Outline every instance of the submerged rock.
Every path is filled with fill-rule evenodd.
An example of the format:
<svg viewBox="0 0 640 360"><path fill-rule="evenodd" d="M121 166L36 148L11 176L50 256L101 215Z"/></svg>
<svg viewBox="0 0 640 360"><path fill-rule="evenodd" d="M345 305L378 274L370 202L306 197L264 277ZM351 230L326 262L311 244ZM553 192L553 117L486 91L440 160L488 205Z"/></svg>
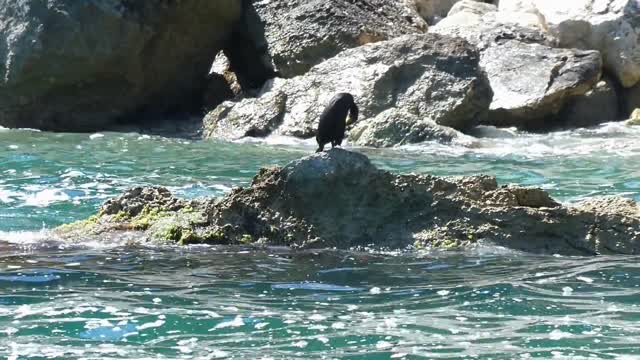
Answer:
<svg viewBox="0 0 640 360"><path fill-rule="evenodd" d="M346 248L369 245L388 248L403 248L410 245L421 247L443 247L472 245L479 241L487 241L510 248L539 253L556 253L576 255L613 254L640 254L640 207L632 200L614 197L595 198L571 207L563 206L555 201L544 190L514 186L498 186L495 178L487 176L455 177L439 177L428 175L395 175L377 168L363 155L335 148L294 161L283 167L269 167L261 169L249 187L236 189L222 198L188 201L176 199L163 188L137 188L107 202L98 215L86 221L60 227L54 231L64 238L73 239L110 235L127 231L137 231L140 237L185 243L242 244L249 243L298 247L331 247Z"/></svg>
<svg viewBox="0 0 640 360"><path fill-rule="evenodd" d="M220 49L234 22L242 14L239 0L133 1L71 0L5 0L0 2L0 125L10 127L28 127L48 130L91 131L140 114L159 113L200 106L202 90L207 86L206 74L216 53Z"/></svg>
<svg viewBox="0 0 640 360"><path fill-rule="evenodd" d="M309 139L315 135L319 115L329 100L338 92L348 92L353 94L360 109L361 119L372 119L388 109L402 109L421 121L430 120L438 124L464 130L474 126L487 110L493 96L485 75L478 66L479 56L475 49L464 40L432 34L418 34L404 36L348 50L312 68L307 74L290 79L277 79L266 85L261 96L234 102L226 102L223 110L217 110L205 118L206 134L213 137L233 138L239 136L249 136L247 129L254 124L265 130L256 135L263 136L270 132ZM285 105L273 99L285 98ZM274 124L279 122L277 129L273 132ZM401 138L408 138L409 134L403 134Z"/></svg>

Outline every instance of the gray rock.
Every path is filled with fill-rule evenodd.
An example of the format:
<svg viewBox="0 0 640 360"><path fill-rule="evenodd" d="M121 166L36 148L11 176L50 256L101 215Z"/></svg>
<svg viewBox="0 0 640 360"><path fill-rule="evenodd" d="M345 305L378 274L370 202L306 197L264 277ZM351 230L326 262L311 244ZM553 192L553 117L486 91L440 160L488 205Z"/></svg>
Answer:
<svg viewBox="0 0 640 360"><path fill-rule="evenodd" d="M560 114L560 118L563 123L565 128L586 127L593 126L604 122L621 120L619 108L619 99L616 91L616 87L612 79L605 77L583 96L576 97L569 101Z"/></svg>
<svg viewBox="0 0 640 360"><path fill-rule="evenodd" d="M504 14L496 11L494 5L478 4L473 1L463 0L455 5L450 16L431 28L430 32L463 37L481 50L481 66L487 72L494 94L488 117L483 120L483 124L502 126L516 126L520 128L534 130L543 130L564 125L559 114L574 97L585 95L600 80L602 61L598 52L572 49L556 49L557 41L545 31L545 21L536 13L529 13L530 19L513 12ZM598 122L610 120L602 118Z"/></svg>
<svg viewBox="0 0 640 360"><path fill-rule="evenodd" d="M537 0L501 0L500 5L500 11L513 10L538 12L545 18L549 32L559 39L560 46L564 47L597 50L602 54L605 69L611 74L625 87L630 87L640 82L640 3L636 0L583 0L561 1Z"/></svg>
<svg viewBox="0 0 640 360"><path fill-rule="evenodd" d="M448 127L441 126L430 120L421 118L415 115L397 108L392 108L382 112L375 117L359 123L354 129L349 132L349 140L358 145L364 146L381 147L387 147L417 143L431 140L443 143L449 143L458 136L458 132Z"/></svg>
<svg viewBox="0 0 640 360"><path fill-rule="evenodd" d="M427 27L423 20L400 1L378 0L291 0L263 1L253 0L252 4L255 15L252 27L255 40L259 47L264 47L270 55L275 69L282 77L288 78L303 74L315 65L334 56L344 50L365 44L393 38L403 34L422 32Z"/></svg>
<svg viewBox="0 0 640 360"><path fill-rule="evenodd" d="M526 44L519 41L507 41L489 47L483 52L481 64L487 73L494 93L494 97L485 124L499 126L516 126L520 128L532 130L545 130L559 125L560 121L556 116L572 97L586 94L601 78L601 59L598 51L585 51L569 49L554 49L538 44Z"/></svg>
<svg viewBox="0 0 640 360"><path fill-rule="evenodd" d="M406 0L407 3L413 8L430 24L435 24L447 16L454 5L461 0Z"/></svg>
<svg viewBox="0 0 640 360"><path fill-rule="evenodd" d="M448 17L429 29L429 32L450 36L462 37L482 51L498 42L503 42L509 40L515 40L525 43L533 43L545 45L551 47L557 45L557 40L544 30L544 23L540 22L536 16L529 20L525 13L511 13L507 14L499 13L496 6L471 0L462 0L454 5L450 12Z"/></svg>
<svg viewBox="0 0 640 360"><path fill-rule="evenodd" d="M11 127L29 127L53 130L87 131L97 129L139 113L160 113L182 107L197 106L207 82L206 75L212 60L241 12L240 2L236 0L188 0L177 2L158 0L143 1L99 0L0 0L0 125Z"/></svg>
<svg viewBox="0 0 640 360"><path fill-rule="evenodd" d="M387 248L468 246L483 240L514 249L538 253L576 255L617 254L640 254L640 207L633 200L611 197L590 199L573 207L561 206L542 190L515 186L499 187L494 177L484 176L442 178L428 175L396 175L378 169L363 155L339 149L335 149L296 160L283 167L262 168L249 187L235 190L220 199L196 200L185 206L183 201L166 197L166 190L154 189L139 191L111 200L109 207L126 209L127 205L114 204L147 204L142 212L134 216L124 211L116 215L105 212L89 220L57 228L55 232L63 238L97 236L109 239L115 233L139 229L139 238L178 241L183 243L202 242L221 244L249 243L298 247L332 247L345 248L370 245Z"/></svg>
<svg viewBox="0 0 640 360"><path fill-rule="evenodd" d="M244 106L236 109L234 102L225 102L206 115L203 122L204 128L203 136L207 138L214 138L230 140L235 140L244 137L263 137L269 135L281 124L285 110L287 95L279 91L275 91L264 95L261 99L252 98L248 98L243 101Z"/></svg>
<svg viewBox="0 0 640 360"><path fill-rule="evenodd" d="M265 109L274 109L270 104L274 93L280 92L286 95L286 105L282 111L282 125L275 131L279 134L307 138L315 135L318 118L325 105L337 92L349 92L353 94L360 109L361 119L372 118L389 108L399 108L422 119L430 119L441 125L463 130L474 126L485 113L492 96L485 74L479 69L477 52L464 40L432 34L409 35L348 50L312 68L307 74L290 79L276 79L265 87L261 96L256 99L245 99L235 103L223 116L234 119L253 115L253 121L260 121Z"/></svg>

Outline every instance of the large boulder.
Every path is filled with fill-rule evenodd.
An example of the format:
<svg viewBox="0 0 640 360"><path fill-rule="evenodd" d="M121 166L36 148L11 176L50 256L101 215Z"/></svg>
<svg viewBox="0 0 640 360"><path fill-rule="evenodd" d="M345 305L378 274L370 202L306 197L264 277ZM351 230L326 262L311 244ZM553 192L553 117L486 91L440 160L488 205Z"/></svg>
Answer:
<svg viewBox="0 0 640 360"><path fill-rule="evenodd" d="M485 75L478 66L479 57L477 51L464 40L432 34L409 35L348 50L314 67L307 74L290 79L276 79L266 85L261 96L255 99L246 99L233 103L225 103L225 110L205 118L206 133L216 137L230 138L224 134L252 136L245 130L249 125L242 125L241 131L227 131L222 129L227 124L268 124L260 134L269 133L274 122L262 120L266 116L271 119L278 118L281 123L275 132L282 135L310 138L315 135L318 118L325 105L337 92L349 92L353 94L360 109L360 118L366 121L391 108L399 108L422 119L429 119L438 124L463 130L474 126L487 110L493 96ZM286 102L285 106L274 100L280 93Z"/></svg>
<svg viewBox="0 0 640 360"><path fill-rule="evenodd" d="M488 116L482 122L486 124L501 126L513 126L533 130L545 130L559 125L562 121L558 115L573 98L587 94L600 79L602 63L598 51L586 51L574 49L557 49L553 47L556 43L556 39L545 32L543 19L527 26L528 21L516 21L519 17L514 15L509 17L500 16L493 5L476 3L468 0L464 0L456 4L451 11L451 15L430 29L431 32L462 37L477 46L481 53L481 66L487 73L494 95Z"/></svg>
<svg viewBox="0 0 640 360"><path fill-rule="evenodd" d="M499 6L501 11L519 11L535 9L545 17L550 32L558 38L560 46L570 48L590 49L601 51L605 68L614 75L624 87L630 87L640 82L640 3L636 0L618 0L614 1L592 0L576 0L568 1L546 0L501 0Z"/></svg>
<svg viewBox="0 0 640 360"><path fill-rule="evenodd" d="M414 12L400 1L378 0L290 0L266 1L250 0L251 6L247 23L250 33L258 48L263 49L271 56L274 68L280 76L288 78L303 74L315 65L334 56L343 50L374 42L390 39L405 34L421 32L426 28L426 23Z"/></svg>
<svg viewBox="0 0 640 360"><path fill-rule="evenodd" d="M489 47L483 52L481 64L487 73L494 93L494 97L485 124L500 126L516 126L520 128L532 130L545 130L559 125L563 121L557 116L570 100L577 96L584 95L598 82L601 76L601 59L598 51L586 51L570 49L555 49L539 44L528 44L518 41L506 41ZM612 119L600 119L606 121Z"/></svg>
<svg viewBox="0 0 640 360"><path fill-rule="evenodd" d="M133 1L117 0L0 0L0 125L11 127L29 127L52 130L88 131L101 128L118 120L133 118L143 114L161 113L199 105L203 90L207 85L207 74L213 58L220 49L234 22L241 16L241 3L236 0Z"/></svg>
<svg viewBox="0 0 640 360"><path fill-rule="evenodd" d="M498 186L495 178L487 176L457 177L444 178L428 175L395 175L377 168L363 155L337 149L296 160L283 167L262 168L249 187L236 189L222 198L187 201L174 198L163 188L143 188L133 189L105 204L99 214L87 220L56 229L55 234L75 241L95 237L108 240L125 233L131 238L192 243L282 245L296 247L348 248L369 245L386 248L466 246L486 241L513 249L541 253L557 253L571 255L622 254L640 254L640 207L632 200L614 197L594 198L572 207L562 206L541 189L512 186Z"/></svg>

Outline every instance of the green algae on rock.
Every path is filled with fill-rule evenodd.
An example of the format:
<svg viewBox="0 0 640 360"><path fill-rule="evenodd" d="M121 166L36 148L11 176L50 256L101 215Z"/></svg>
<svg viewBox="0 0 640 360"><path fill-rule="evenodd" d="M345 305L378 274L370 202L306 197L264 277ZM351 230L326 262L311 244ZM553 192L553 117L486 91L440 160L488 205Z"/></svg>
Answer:
<svg viewBox="0 0 640 360"><path fill-rule="evenodd" d="M286 245L301 248L348 248L366 246L397 249L409 246L446 248L472 245L480 241L488 241L500 246L531 252L579 255L614 254L640 254L640 209L634 201L618 197L594 198L570 207L559 204L543 190L510 185L498 186L496 179L489 176L445 177L409 174L395 175L377 168L363 155L338 148L294 161L283 167L267 167L260 170L249 187L235 189L220 199L181 200L172 196L167 189L156 187L131 189L121 196L106 202L98 215L90 220L57 228L56 233L62 237L71 239L91 234L103 234L122 231L138 231L143 239L183 243Z"/></svg>

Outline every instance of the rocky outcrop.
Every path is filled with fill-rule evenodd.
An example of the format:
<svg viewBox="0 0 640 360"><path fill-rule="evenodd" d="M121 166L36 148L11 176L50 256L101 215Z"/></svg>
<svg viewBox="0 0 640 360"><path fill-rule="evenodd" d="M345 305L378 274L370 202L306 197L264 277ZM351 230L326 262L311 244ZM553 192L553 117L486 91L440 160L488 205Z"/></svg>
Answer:
<svg viewBox="0 0 640 360"><path fill-rule="evenodd" d="M29 127L52 130L92 130L101 128L114 122L143 114L158 113L199 106L202 92L207 83L206 75L213 59L241 12L240 2L236 0L134 1L64 0L34 1L2 0L0 4L0 125L10 127Z"/></svg>
<svg viewBox="0 0 640 360"><path fill-rule="evenodd" d="M562 206L542 190L515 186L498 186L494 178L487 176L441 178L429 175L395 175L378 169L363 155L337 149L296 160L283 167L262 168L249 187L236 189L222 198L187 201L174 198L163 188L137 188L105 203L98 215L84 221L58 228L54 231L63 238L74 239L95 236L104 238L125 233L138 238L192 243L285 245L295 247L331 247L346 248L369 245L388 248L464 246L486 241L510 248L534 252L579 255L612 254L640 254L640 207L634 201L617 197L595 198L571 207Z"/></svg>
<svg viewBox="0 0 640 360"><path fill-rule="evenodd" d="M550 32L558 38L560 46L568 48L575 48L597 50L602 54L605 69L616 76L619 82L625 87L630 87L640 82L640 20L640 3L636 0L584 0L562 1L536 0L500 0L500 11L535 11L540 13L544 16Z"/></svg>
<svg viewBox="0 0 640 360"><path fill-rule="evenodd" d="M282 77L288 78L303 74L315 65L334 56L344 50L370 43L389 39L405 34L421 32L426 29L426 23L414 12L400 1L376 0L299 0L259 1L250 1L249 17L247 23L251 35L258 47L267 51L271 58L275 71Z"/></svg>
<svg viewBox="0 0 640 360"><path fill-rule="evenodd" d="M536 26L524 26L521 19L519 24L508 19L518 19L518 16L504 17L490 4L477 4L473 1L463 0L455 5L451 11L451 15L429 30L433 32L463 37L477 46L481 52L481 66L487 73L494 95L489 114L482 123L499 126L516 126L520 128L532 130L545 130L561 125L562 121L558 115L575 97L585 95L600 80L602 67L600 55L595 51L585 51L574 49L554 49L555 39L544 32L544 23L541 19Z"/></svg>
<svg viewBox="0 0 640 360"><path fill-rule="evenodd" d="M307 74L290 79L277 79L266 85L261 96L223 105L224 110L216 111L205 118L205 133L214 137L233 138L240 136L251 136L256 130L246 131L257 123L261 129L256 132L262 135L272 132L279 134L307 138L314 136L319 116L325 105L337 92L349 92L353 94L360 109L360 117L364 122L377 116L385 110L397 108L407 112L422 120L429 119L437 124L463 130L474 126L487 110L493 96L485 75L478 66L479 56L475 49L462 39L451 38L433 34L409 35L348 50L314 67ZM274 99L284 99L284 106ZM272 125L280 123L275 132ZM226 127L240 125L232 130Z"/></svg>

